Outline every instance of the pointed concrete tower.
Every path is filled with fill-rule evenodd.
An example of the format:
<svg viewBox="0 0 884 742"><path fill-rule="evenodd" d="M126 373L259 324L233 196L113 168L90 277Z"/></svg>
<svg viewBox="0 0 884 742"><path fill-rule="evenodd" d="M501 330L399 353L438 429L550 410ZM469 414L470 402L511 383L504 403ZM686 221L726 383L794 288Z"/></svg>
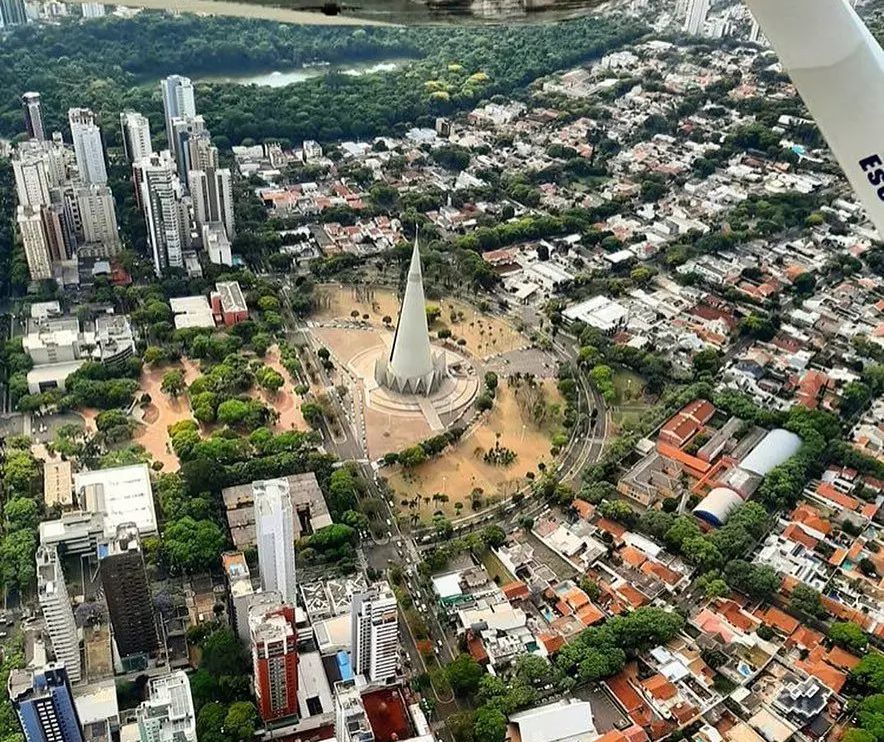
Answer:
<svg viewBox="0 0 884 742"><path fill-rule="evenodd" d="M378 383L396 392L427 395L436 390L445 373L445 352L434 353L430 343L418 242L416 238L408 274L404 297L389 359L379 359L374 373Z"/></svg>

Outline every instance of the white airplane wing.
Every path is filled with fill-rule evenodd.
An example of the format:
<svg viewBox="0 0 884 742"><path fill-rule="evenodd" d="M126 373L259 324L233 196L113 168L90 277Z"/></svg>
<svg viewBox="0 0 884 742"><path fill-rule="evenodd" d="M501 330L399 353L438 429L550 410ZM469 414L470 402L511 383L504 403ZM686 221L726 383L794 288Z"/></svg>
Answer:
<svg viewBox="0 0 884 742"><path fill-rule="evenodd" d="M789 74L858 196L865 206L880 235L884 238L884 51L846 0L745 0L778 54L785 70Z"/></svg>

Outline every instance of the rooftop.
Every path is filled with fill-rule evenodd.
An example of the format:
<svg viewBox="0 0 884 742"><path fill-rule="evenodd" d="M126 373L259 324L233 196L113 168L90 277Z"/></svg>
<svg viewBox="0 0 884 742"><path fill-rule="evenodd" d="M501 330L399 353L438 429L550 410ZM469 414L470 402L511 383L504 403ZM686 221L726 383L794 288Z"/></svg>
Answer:
<svg viewBox="0 0 884 742"><path fill-rule="evenodd" d="M141 536L157 533L157 521L149 471L147 464L136 465L82 472L76 475L74 483L75 492L85 511L96 513L105 513L104 532L106 536L114 536L119 525L126 523L135 523Z"/></svg>
<svg viewBox="0 0 884 742"><path fill-rule="evenodd" d="M407 740L413 736L413 731L405 702L398 687L391 687L369 692L362 695L362 702L368 719L375 736L375 742L394 742Z"/></svg>
<svg viewBox="0 0 884 742"><path fill-rule="evenodd" d="M44 462L44 503L47 508L58 505L64 508L72 505L73 501L72 495L73 487L71 462L67 460Z"/></svg>
<svg viewBox="0 0 884 742"><path fill-rule="evenodd" d="M589 742L599 737L594 725L592 707L588 701L564 701L510 715L509 722L517 727L521 742Z"/></svg>
<svg viewBox="0 0 884 742"><path fill-rule="evenodd" d="M216 282L216 289L220 295L222 311L226 313L231 312L248 312L246 302L238 281Z"/></svg>
<svg viewBox="0 0 884 742"><path fill-rule="evenodd" d="M215 328L215 322L211 307L207 297L200 295L198 296L171 298L169 303L174 315L174 322L176 329L193 328Z"/></svg>

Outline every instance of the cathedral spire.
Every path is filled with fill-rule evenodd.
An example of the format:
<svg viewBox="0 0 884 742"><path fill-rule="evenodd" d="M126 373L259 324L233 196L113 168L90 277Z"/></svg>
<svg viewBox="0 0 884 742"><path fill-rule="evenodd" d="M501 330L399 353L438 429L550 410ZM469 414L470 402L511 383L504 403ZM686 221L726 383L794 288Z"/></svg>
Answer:
<svg viewBox="0 0 884 742"><path fill-rule="evenodd" d="M414 246L407 277L406 286L389 360L379 365L375 373L379 383L400 392L428 394L437 387L445 368L444 353L434 356L430 342L426 311L426 304L422 278L419 242L416 234Z"/></svg>

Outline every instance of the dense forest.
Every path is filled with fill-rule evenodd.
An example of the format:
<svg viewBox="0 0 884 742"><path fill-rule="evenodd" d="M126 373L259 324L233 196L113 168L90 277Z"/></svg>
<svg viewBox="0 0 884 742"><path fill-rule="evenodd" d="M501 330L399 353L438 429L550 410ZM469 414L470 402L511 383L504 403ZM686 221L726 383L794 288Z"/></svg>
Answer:
<svg viewBox="0 0 884 742"><path fill-rule="evenodd" d="M23 27L8 35L0 49L0 136L14 137L22 132L20 93L32 89L42 93L48 130L65 129L67 108L86 105L101 113L108 144L118 143L117 113L126 108L138 109L150 118L154 135L162 135L162 111L158 79L170 73L193 75L288 68L312 61L347 62L407 56L416 60L399 71L356 78L334 73L283 88L203 83L196 88L197 106L221 147L248 139L280 138L296 143L308 137L323 140L400 133L407 123L427 123L433 117L466 108L492 95L513 93L540 76L599 55L641 35L646 30L637 22L618 17L592 18L542 26L369 28L309 27L233 18L205 18L144 12L131 19L106 18L86 23L71 21L60 25Z"/></svg>

